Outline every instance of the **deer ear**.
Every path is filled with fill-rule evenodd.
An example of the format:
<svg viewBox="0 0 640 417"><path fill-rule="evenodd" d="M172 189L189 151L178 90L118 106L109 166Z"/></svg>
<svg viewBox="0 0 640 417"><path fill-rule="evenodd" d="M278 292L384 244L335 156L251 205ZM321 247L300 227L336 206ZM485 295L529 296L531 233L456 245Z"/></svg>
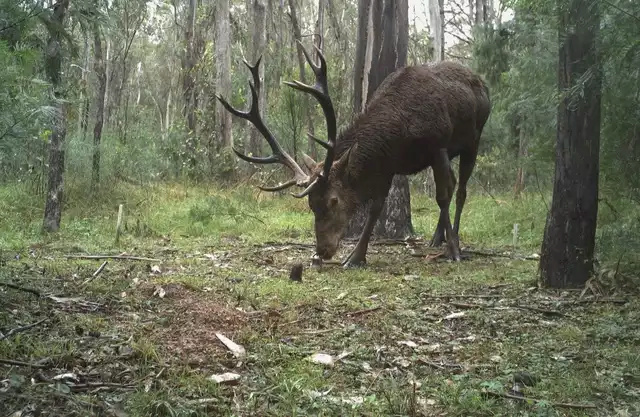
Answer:
<svg viewBox="0 0 640 417"><path fill-rule="evenodd" d="M352 152L357 145L356 143L346 151L334 164L336 170L339 177L343 178L347 170Z"/></svg>
<svg viewBox="0 0 640 417"><path fill-rule="evenodd" d="M317 162L311 158L311 157L304 153L302 153L302 155L303 161L308 170L312 172L314 171L317 165Z"/></svg>

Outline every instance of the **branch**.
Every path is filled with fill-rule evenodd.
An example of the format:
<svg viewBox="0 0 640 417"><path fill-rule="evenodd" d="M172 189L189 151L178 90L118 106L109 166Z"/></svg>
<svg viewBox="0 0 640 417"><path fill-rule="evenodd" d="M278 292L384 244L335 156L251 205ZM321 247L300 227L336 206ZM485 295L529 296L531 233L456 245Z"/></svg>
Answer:
<svg viewBox="0 0 640 417"><path fill-rule="evenodd" d="M12 329L5 335L0 335L0 341L6 339L15 334L21 332L23 332L36 326L42 323L48 319L49 318L45 318L35 323L34 323L24 326Z"/></svg>
<svg viewBox="0 0 640 417"><path fill-rule="evenodd" d="M64 255L65 258L70 259L110 259L131 260L135 260L157 262L161 262L161 260L153 258L142 257L125 255Z"/></svg>
<svg viewBox="0 0 640 417"><path fill-rule="evenodd" d="M612 3L607 0L602 0L604 3L615 9L632 18L640 22L640 17L637 16L627 11Z"/></svg>
<svg viewBox="0 0 640 417"><path fill-rule="evenodd" d="M562 403L550 402L546 400L518 396L510 394L502 393L498 393L490 391L483 391L483 393L489 396L497 397L502 398L506 398L520 401L543 402L549 402L552 406L561 408L582 409L595 409L597 405L591 404L582 404L566 403Z"/></svg>
<svg viewBox="0 0 640 417"><path fill-rule="evenodd" d="M0 283L0 286L5 286L3 287L11 288L17 290L31 293L39 297L42 296L40 292L34 289L22 287L15 284L7 283Z"/></svg>
<svg viewBox="0 0 640 417"><path fill-rule="evenodd" d="M36 363L31 363L20 361L8 359L1 359L0 357L0 364L3 364L15 366L21 366L25 367L38 368L42 369L48 367L44 365Z"/></svg>

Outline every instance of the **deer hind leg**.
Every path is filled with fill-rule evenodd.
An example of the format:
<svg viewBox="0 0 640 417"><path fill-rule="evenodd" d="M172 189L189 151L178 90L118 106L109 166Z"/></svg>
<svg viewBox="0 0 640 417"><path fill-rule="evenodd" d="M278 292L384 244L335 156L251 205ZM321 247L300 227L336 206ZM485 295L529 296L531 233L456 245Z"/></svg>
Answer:
<svg viewBox="0 0 640 417"><path fill-rule="evenodd" d="M429 246L435 247L439 246L446 241L445 236L445 226L443 220L439 219L437 226ZM456 185L456 181L455 174L452 167L450 167L451 185L449 192L449 196L453 196L453 191Z"/></svg>
<svg viewBox="0 0 640 417"><path fill-rule="evenodd" d="M459 230L461 215L466 200L467 192L467 184L476 163L477 152L469 152L460 154L459 171L459 183L456 198L456 208L453 229L456 235L459 235Z"/></svg>
<svg viewBox="0 0 640 417"><path fill-rule="evenodd" d="M449 157L446 149L441 149L433 166L434 178L436 185L436 200L440 209L440 214L439 223L443 223L448 250L448 254L451 259L458 261L460 260L460 252L457 234L453 230L449 213L449 209L452 197L454 185Z"/></svg>
<svg viewBox="0 0 640 417"><path fill-rule="evenodd" d="M384 205L385 197L373 199L369 206L367 216L363 230L356 246L349 256L342 264L344 268L350 268L364 266L366 263L366 254L371 236L376 223L382 211Z"/></svg>

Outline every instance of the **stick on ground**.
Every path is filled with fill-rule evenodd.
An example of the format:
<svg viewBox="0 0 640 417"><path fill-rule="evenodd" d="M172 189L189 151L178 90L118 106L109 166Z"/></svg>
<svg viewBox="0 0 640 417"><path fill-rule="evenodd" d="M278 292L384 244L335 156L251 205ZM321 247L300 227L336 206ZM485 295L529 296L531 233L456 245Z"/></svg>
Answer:
<svg viewBox="0 0 640 417"><path fill-rule="evenodd" d="M65 258L70 259L107 259L130 260L134 260L156 262L161 262L161 260L159 259L143 257L126 255L64 255Z"/></svg>
<svg viewBox="0 0 640 417"><path fill-rule="evenodd" d="M11 288L17 290L31 293L39 297L42 296L40 292L34 289L22 287L15 284L7 283L0 283L0 286L5 286L3 287Z"/></svg>
<svg viewBox="0 0 640 417"><path fill-rule="evenodd" d="M8 338L13 335L17 333L26 331L27 330L37 326L47 320L49 318L45 318L37 322L24 326L16 328L10 330L4 335L0 335L0 341Z"/></svg>
<svg viewBox="0 0 640 417"><path fill-rule="evenodd" d="M587 404L565 403L560 403L552 402L545 400L526 397L523 397L505 393L500 393L489 391L483 391L486 395L495 397L512 399L514 400L523 401L540 402L544 401L550 404L555 407L561 408L582 409L593 409L598 408L593 404Z"/></svg>

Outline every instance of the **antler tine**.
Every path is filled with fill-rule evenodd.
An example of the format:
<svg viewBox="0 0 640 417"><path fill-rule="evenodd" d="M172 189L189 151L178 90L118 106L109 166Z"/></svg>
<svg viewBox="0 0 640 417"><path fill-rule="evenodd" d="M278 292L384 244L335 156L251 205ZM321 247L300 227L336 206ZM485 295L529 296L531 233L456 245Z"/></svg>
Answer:
<svg viewBox="0 0 640 417"><path fill-rule="evenodd" d="M307 133L307 136L323 147L328 150L333 148L333 145L316 137L310 133Z"/></svg>
<svg viewBox="0 0 640 417"><path fill-rule="evenodd" d="M220 95L216 93L216 97L225 108L225 109L237 117L247 120L252 123L267 141L273 152L272 156L262 157L255 157L246 155L233 148L234 153L240 158L248 162L263 164L281 163L290 169L294 174L294 179L278 186L270 187L264 187L264 191L277 191L294 185L305 186L309 181L309 177L288 153L286 153L273 135L265 125L260 115L258 100L258 96L261 85L259 74L260 57L252 67L245 59L244 63L251 71L254 81L249 83L251 94L251 104L248 111L241 111L233 107Z"/></svg>
<svg viewBox="0 0 640 417"><path fill-rule="evenodd" d="M288 86L310 94L314 96L322 107L325 116L327 127L328 143L321 142L314 138L313 139L327 149L327 153L323 169L322 176L327 178L335 157L335 147L337 130L337 126L334 108L329 94L327 78L327 68L326 61L322 53L317 46L314 46L320 60L320 65L315 65L309 54L299 40L298 41L304 54L316 77L316 82L314 86L307 85L298 81L289 82L285 82Z"/></svg>

